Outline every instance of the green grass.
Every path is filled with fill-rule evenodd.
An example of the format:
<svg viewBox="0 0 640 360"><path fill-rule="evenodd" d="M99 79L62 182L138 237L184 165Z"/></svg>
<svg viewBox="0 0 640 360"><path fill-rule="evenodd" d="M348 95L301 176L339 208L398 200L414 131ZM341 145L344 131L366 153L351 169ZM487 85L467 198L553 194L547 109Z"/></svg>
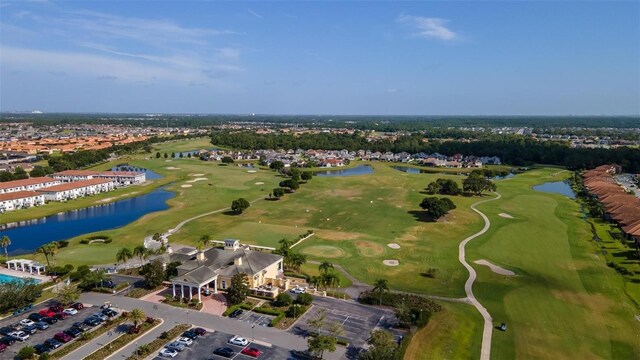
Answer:
<svg viewBox="0 0 640 360"><path fill-rule="evenodd" d="M312 264L306 263L301 268L301 272L309 276L319 276L320 272L317 264ZM342 272L336 270L340 283L340 287L344 289L352 285L352 281L345 277Z"/></svg>

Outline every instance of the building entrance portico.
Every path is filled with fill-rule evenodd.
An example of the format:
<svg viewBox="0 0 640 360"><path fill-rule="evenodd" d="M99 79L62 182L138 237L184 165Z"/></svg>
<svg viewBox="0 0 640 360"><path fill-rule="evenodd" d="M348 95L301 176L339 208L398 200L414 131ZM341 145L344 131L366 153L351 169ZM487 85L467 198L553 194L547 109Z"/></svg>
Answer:
<svg viewBox="0 0 640 360"><path fill-rule="evenodd" d="M194 296L194 288L196 291L198 302L202 302L201 294L203 288L209 290L211 285L214 294L217 294L217 274L215 277L211 278L204 282L200 283L196 283L188 281L188 279L183 279L183 281L177 280L172 280L172 291L173 297L180 297L180 299L188 298L189 300L193 300Z"/></svg>

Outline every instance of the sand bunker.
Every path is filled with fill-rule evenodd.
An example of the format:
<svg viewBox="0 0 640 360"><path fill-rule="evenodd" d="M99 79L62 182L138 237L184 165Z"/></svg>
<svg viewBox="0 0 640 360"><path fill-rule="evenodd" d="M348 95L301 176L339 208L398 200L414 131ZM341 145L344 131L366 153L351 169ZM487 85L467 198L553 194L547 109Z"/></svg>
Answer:
<svg viewBox="0 0 640 360"><path fill-rule="evenodd" d="M255 185L262 185L265 183L263 182L256 182Z"/></svg>
<svg viewBox="0 0 640 360"><path fill-rule="evenodd" d="M392 249L399 249L401 248L399 244L395 243L391 243L387 244L388 247Z"/></svg>
<svg viewBox="0 0 640 360"><path fill-rule="evenodd" d="M190 184L184 184L180 186L183 188L189 188L193 186Z"/></svg>
<svg viewBox="0 0 640 360"><path fill-rule="evenodd" d="M513 219L514 217L506 213L501 213L497 215L504 218L506 218Z"/></svg>
<svg viewBox="0 0 640 360"><path fill-rule="evenodd" d="M254 170L248 170L247 173L255 173L258 171Z"/></svg>
<svg viewBox="0 0 640 360"><path fill-rule="evenodd" d="M190 174L189 176L195 177L198 176L203 176L206 174L201 173L198 173L194 174Z"/></svg>
<svg viewBox="0 0 640 360"><path fill-rule="evenodd" d="M399 261L397 260L383 260L383 264L387 266L397 266L399 265Z"/></svg>
<svg viewBox="0 0 640 360"><path fill-rule="evenodd" d="M186 181L188 183L193 183L199 181L205 181L208 179L204 178L197 178L195 179L194 179Z"/></svg>
<svg viewBox="0 0 640 360"><path fill-rule="evenodd" d="M508 270L496 265L491 263L487 260L481 259L482 260L477 260L473 262L477 264L488 266L493 272L501 275L510 276L516 276L515 272Z"/></svg>
<svg viewBox="0 0 640 360"><path fill-rule="evenodd" d="M166 167L167 170L178 170L181 168L171 166L170 167Z"/></svg>

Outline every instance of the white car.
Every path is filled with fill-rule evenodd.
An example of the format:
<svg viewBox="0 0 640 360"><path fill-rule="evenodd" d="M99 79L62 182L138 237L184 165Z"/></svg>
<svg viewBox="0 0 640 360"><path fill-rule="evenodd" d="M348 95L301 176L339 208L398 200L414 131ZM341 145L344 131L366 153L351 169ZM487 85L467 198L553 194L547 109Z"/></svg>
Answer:
<svg viewBox="0 0 640 360"><path fill-rule="evenodd" d="M185 345L186 344L175 341L166 345L165 348L171 349L172 350L181 351L185 349Z"/></svg>
<svg viewBox="0 0 640 360"><path fill-rule="evenodd" d="M22 342L26 341L29 337L29 335L22 331L17 331L15 332L8 333L10 334L8 335L14 338L17 339Z"/></svg>
<svg viewBox="0 0 640 360"><path fill-rule="evenodd" d="M306 289L307 288L301 287L297 287L292 289L291 288L291 292L295 294L300 294L305 293Z"/></svg>
<svg viewBox="0 0 640 360"><path fill-rule="evenodd" d="M31 326L35 324L35 322L29 319L24 319L19 322L21 326Z"/></svg>
<svg viewBox="0 0 640 360"><path fill-rule="evenodd" d="M186 346L189 346L193 344L193 340L187 337L180 337L176 342L183 344Z"/></svg>
<svg viewBox="0 0 640 360"><path fill-rule="evenodd" d="M229 343L234 344L232 345L245 346L249 344L248 340L242 337L235 335L237 336L235 336L229 340Z"/></svg>
<svg viewBox="0 0 640 360"><path fill-rule="evenodd" d="M63 313L70 315L75 315L79 312L76 309L72 308L68 308L63 310Z"/></svg>
<svg viewBox="0 0 640 360"><path fill-rule="evenodd" d="M164 348L159 352L160 356L173 358L174 357L177 355L178 355L178 351L166 348Z"/></svg>

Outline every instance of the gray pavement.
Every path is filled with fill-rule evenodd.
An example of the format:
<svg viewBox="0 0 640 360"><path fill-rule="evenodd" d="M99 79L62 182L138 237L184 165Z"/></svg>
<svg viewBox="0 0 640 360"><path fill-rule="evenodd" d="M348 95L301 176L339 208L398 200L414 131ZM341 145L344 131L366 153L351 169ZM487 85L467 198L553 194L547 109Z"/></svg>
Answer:
<svg viewBox="0 0 640 360"><path fill-rule="evenodd" d="M120 336L124 334L128 331L129 325L125 324L121 324L111 331L109 331L91 340L84 345L67 355L64 359L82 359L87 356L99 349L103 346L113 341ZM120 312L122 311L118 310Z"/></svg>

